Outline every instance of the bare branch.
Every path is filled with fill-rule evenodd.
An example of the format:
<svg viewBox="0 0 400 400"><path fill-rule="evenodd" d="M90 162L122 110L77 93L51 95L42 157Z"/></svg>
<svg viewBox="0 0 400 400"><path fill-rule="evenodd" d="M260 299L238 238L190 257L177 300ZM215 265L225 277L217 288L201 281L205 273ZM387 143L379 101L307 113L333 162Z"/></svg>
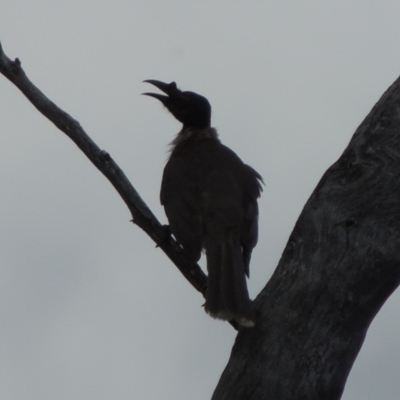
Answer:
<svg viewBox="0 0 400 400"><path fill-rule="evenodd" d="M171 236L166 233L166 229L158 221L129 181L124 173L106 151L100 149L87 134L79 123L50 100L29 80L22 68L18 58L13 61L8 58L4 52L0 42L0 72L21 90L21 91L42 114L51 121L74 142L111 183L120 195L131 212L133 222L143 229L165 253L178 268L188 281L200 292L204 295L206 288L206 276L198 265L189 262L180 246Z"/></svg>

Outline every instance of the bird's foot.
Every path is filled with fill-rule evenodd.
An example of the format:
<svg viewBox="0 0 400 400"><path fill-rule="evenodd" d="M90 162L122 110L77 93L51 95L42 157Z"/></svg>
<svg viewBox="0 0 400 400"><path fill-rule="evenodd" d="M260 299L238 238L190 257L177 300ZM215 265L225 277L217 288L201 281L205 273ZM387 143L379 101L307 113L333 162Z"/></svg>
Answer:
<svg viewBox="0 0 400 400"><path fill-rule="evenodd" d="M171 230L169 225L163 225L162 229L163 231L161 237L159 241L156 245L156 248L160 247L164 244L170 239L171 235Z"/></svg>

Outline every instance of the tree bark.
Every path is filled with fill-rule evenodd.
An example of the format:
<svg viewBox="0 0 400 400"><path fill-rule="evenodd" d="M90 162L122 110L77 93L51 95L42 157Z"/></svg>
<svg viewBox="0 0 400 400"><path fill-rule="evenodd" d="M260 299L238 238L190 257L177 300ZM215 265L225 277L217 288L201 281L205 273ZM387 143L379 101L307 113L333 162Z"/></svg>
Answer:
<svg viewBox="0 0 400 400"><path fill-rule="evenodd" d="M400 78L386 92L355 133L349 145L337 162L326 172L301 213L275 273L254 302L257 318L256 328L244 328L239 331L229 362L213 395L213 400L340 400L350 369L363 343L368 327L382 305L399 284L400 278ZM98 147L83 130L80 124L59 108L28 80L18 59L11 61L4 53L0 44L0 72L19 88L39 111L70 137L112 184L130 209L133 219L162 249L195 288L205 294L207 280L199 267L190 264L178 244L168 236L110 155Z"/></svg>
<svg viewBox="0 0 400 400"><path fill-rule="evenodd" d="M324 175L306 204L295 226L275 273L255 301L257 324L254 329L243 329L239 332L228 364L213 395L212 400L312 400L340 400L349 373L362 345L369 325L383 304L400 283L400 77L384 94L357 130L347 148L339 159Z"/></svg>

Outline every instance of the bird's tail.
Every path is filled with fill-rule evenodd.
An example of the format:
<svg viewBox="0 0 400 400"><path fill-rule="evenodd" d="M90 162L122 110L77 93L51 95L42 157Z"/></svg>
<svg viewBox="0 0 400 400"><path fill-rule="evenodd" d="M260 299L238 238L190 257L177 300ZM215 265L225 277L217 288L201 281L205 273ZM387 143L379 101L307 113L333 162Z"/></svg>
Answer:
<svg viewBox="0 0 400 400"><path fill-rule="evenodd" d="M206 312L211 316L218 319L227 320L236 320L239 325L250 327L255 326L255 317L251 301L248 294L243 257L239 236L229 229L223 236L222 241L210 240L205 243L207 259L208 277L208 281L205 308Z"/></svg>

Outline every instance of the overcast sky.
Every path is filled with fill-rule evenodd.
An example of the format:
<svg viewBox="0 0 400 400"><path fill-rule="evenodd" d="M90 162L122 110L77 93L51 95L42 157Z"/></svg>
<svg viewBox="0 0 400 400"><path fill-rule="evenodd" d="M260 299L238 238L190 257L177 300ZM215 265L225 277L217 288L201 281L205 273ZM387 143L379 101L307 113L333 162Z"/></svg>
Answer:
<svg viewBox="0 0 400 400"><path fill-rule="evenodd" d="M213 122L223 141L264 176L266 187L260 202L260 240L252 261L249 288L252 298L259 293L274 270L301 209L326 169L339 157L359 124L400 72L400 3L396 1L249 1L205 0L197 2L157 0L101 1L0 0L0 39L9 58L19 57L28 76L50 98L79 121L97 144L110 153L160 220L167 222L159 202L160 181L169 143L181 127L156 100L139 95L153 89L143 79L175 80L181 89L195 91L207 97L213 106ZM10 400L209 399L227 362L236 333L229 324L210 319L201 308L202 299L149 238L130 222L130 213L107 180L90 163L76 146L33 108L16 88L0 75L0 188L0 398ZM396 399L400 397L400 348L399 293L393 294L374 321L348 380L343 400Z"/></svg>

